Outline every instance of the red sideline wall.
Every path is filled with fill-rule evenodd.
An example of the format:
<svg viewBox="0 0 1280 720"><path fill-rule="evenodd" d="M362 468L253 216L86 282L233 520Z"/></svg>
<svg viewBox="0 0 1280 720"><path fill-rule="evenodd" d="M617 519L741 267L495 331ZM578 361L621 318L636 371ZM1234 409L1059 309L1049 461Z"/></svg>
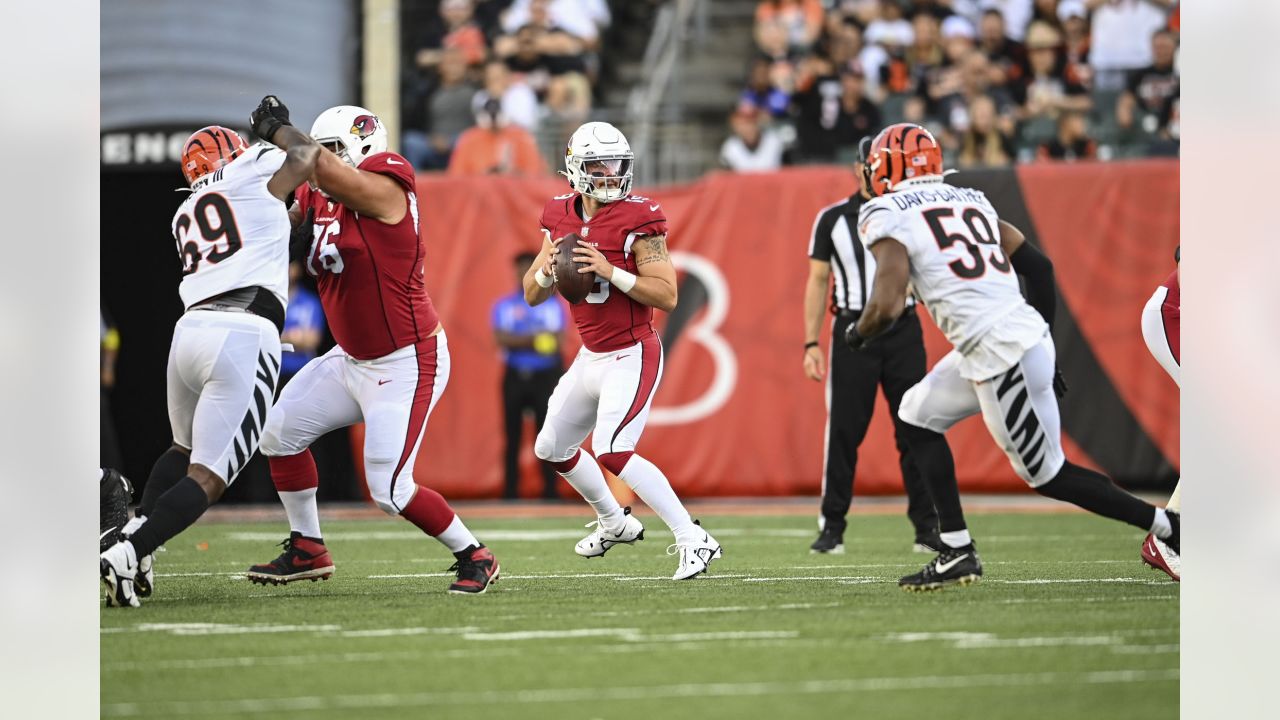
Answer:
<svg viewBox="0 0 1280 720"><path fill-rule="evenodd" d="M717 300L695 316L669 355L653 416L638 449L665 471L683 496L819 494L825 414L822 385L805 379L801 369L803 287L807 271L807 242L817 210L854 191L853 175L840 168L807 168L762 175L714 173L693 184L638 192L662 204L673 229L668 241L682 271L695 272ZM496 497L501 494L501 362L488 323L493 300L515 288L511 259L516 252L539 247L538 216L547 198L567 190L563 181L421 175L417 180L423 232L427 243L427 285L445 325L453 362L453 376L429 423L414 478L452 498ZM1149 434L1176 464L1178 422L1176 389L1145 351L1138 324L1142 304L1169 271L1178 228L1177 163L1150 162L1035 166L1018 170L1026 201L1048 252L1058 265L1063 292L1104 365ZM977 416L961 423L949 434L961 487L969 491L1024 491ZM901 481L884 398L859 454L858 494L901 492ZM950 348L925 315L926 342L931 364ZM535 458L525 449L525 482L535 488ZM1089 463L1067 438L1067 453ZM567 361L577 349L576 337L565 350ZM354 434L358 467L361 430Z"/></svg>

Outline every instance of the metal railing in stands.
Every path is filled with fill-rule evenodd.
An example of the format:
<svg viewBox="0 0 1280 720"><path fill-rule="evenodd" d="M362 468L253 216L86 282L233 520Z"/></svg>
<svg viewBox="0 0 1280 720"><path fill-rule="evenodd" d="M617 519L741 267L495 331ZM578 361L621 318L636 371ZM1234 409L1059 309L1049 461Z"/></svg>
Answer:
<svg viewBox="0 0 1280 720"><path fill-rule="evenodd" d="M674 159L661 157L669 154L656 136L659 109L668 118L679 119L680 107L670 101L669 88L678 68L678 64L695 13L704 18L706 0L675 0L660 8L650 40L645 52L643 66L646 80L638 84L631 92L627 105L628 137L636 157L636 185L649 185L673 181L663 177L664 161ZM705 27L705 21L699 21L697 28L700 33Z"/></svg>

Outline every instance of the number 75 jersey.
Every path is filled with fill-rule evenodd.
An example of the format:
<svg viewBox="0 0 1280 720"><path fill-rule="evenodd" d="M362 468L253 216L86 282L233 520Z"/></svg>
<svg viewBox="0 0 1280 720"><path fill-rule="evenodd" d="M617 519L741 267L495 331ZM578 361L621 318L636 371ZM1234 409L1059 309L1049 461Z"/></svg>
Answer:
<svg viewBox="0 0 1280 720"><path fill-rule="evenodd" d="M981 381L1007 370L1049 330L1047 324L1022 296L1016 274L1001 248L998 215L982 191L951 186L937 179L925 178L898 183L897 190L863 204L858 221L859 238L868 248L888 237L904 245L909 255L911 284L938 327L961 355L960 374L967 379Z"/></svg>
<svg viewBox="0 0 1280 720"><path fill-rule="evenodd" d="M183 266L183 276L179 290L185 309L206 299L237 289L258 286L271 291L285 307L288 295L288 244L291 226L285 204L268 191L267 183L284 162L286 153L272 146L257 143L225 166L197 180L190 195L179 208L172 221L172 229Z"/></svg>

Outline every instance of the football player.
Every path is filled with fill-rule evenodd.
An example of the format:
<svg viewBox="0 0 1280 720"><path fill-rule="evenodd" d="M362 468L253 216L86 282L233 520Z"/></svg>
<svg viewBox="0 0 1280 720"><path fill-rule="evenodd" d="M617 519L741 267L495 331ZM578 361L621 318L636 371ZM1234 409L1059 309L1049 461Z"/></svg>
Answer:
<svg viewBox="0 0 1280 720"><path fill-rule="evenodd" d="M126 525L123 538L100 554L100 569L109 605L135 606L152 592L152 555L157 548L196 521L223 493L255 451L279 375L282 331L288 294L289 216L283 200L313 173L321 147L291 127L287 153L266 144L249 147L235 131L214 125L195 132L183 146L182 169L191 193L176 212L171 226L184 271L179 289L186 311L175 326L167 368L168 408L174 445L155 463L135 518Z"/></svg>
<svg viewBox="0 0 1280 720"><path fill-rule="evenodd" d="M246 575L255 582L278 584L330 576L335 568L321 536L316 501L318 474L309 446L324 433L364 421L364 475L373 501L388 514L399 515L442 543L456 558L450 593L479 594L499 578L499 566L491 551L478 541L439 493L414 482L412 473L429 415L445 389L450 374L450 357L445 333L425 287L425 248L420 233L414 171L406 159L387 150L387 130L371 111L357 106L336 106L321 113L311 128L311 137L323 147L311 183L299 189L290 214L304 232L311 227L311 242L303 246L306 270L315 277L321 303L337 346L309 362L285 387L267 419L261 446L292 528L281 555L269 563L252 566ZM287 107L268 95L253 114L254 130L261 137L286 149L303 142L290 126Z"/></svg>
<svg viewBox="0 0 1280 720"><path fill-rule="evenodd" d="M941 147L927 129L904 122L882 130L873 141L870 158L873 199L862 207L858 222L859 237L876 258L877 270L872 294L858 323L847 330L845 339L855 350L885 330L903 311L909 282L954 349L904 395L898 416L919 430L915 437L943 433L960 420L980 412L993 439L1007 455L1016 473L1039 493L1149 531L1177 553L1179 549L1179 516L1128 494L1103 475L1068 462L1063 453L1055 385L1056 359L1050 328L1056 299L1051 264L1010 224L1000 219L983 193L944 182ZM927 477L940 518L943 551L918 573L900 579L900 586L911 591L975 581L982 575L982 566L964 521L955 481L932 473ZM1015 272L1028 278L1028 299L1023 298Z"/></svg>
<svg viewBox="0 0 1280 720"><path fill-rule="evenodd" d="M546 421L535 442L535 454L565 478L596 512L595 530L576 545L576 553L585 557L603 556L613 546L643 539L644 527L611 495L600 465L624 481L669 526L677 541L667 551L680 557L673 579L688 579L706 571L711 561L722 556L721 546L688 514L662 471L635 451L663 370L663 349L652 324L653 308L669 312L677 303L676 273L666 249L667 221L657 201L630 194L634 156L624 135L609 123L588 122L573 132L566 151L565 170L572 192L550 199L541 215L542 249L523 281L526 301L532 306L546 301L554 291L554 263L557 253L571 252L580 272L595 274L594 290L570 309L584 345L550 397ZM582 238L577 247L562 247L563 237L572 233ZM595 458L579 446L591 434Z"/></svg>
<svg viewBox="0 0 1280 720"><path fill-rule="evenodd" d="M1144 307L1141 318L1142 333L1149 350L1157 361L1180 388L1180 247L1175 252L1175 271L1159 286ZM1167 573L1176 581L1180 581L1180 559L1162 540L1149 533L1143 541L1140 554L1144 562ZM1166 505L1168 509L1180 512L1180 479Z"/></svg>

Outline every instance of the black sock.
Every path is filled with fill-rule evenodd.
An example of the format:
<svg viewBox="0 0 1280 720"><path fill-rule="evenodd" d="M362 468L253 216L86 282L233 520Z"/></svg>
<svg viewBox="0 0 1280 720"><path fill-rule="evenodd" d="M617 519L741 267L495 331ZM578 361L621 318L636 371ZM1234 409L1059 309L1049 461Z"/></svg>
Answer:
<svg viewBox="0 0 1280 720"><path fill-rule="evenodd" d="M167 492L160 496L156 501L155 506L145 522L130 538L138 558L141 558L152 553L161 545L194 523L210 505L204 489L190 476L181 479Z"/></svg>
<svg viewBox="0 0 1280 720"><path fill-rule="evenodd" d="M1052 480L1035 489L1042 495L1074 504L1093 513L1127 523L1146 531L1152 527L1156 511L1155 507L1128 493L1116 485L1107 476L1067 462Z"/></svg>
<svg viewBox="0 0 1280 720"><path fill-rule="evenodd" d="M150 516L156 505L157 500L186 475L190 462L189 456L176 448L172 447L158 458L154 464L147 482L144 487L141 500L135 512L138 517Z"/></svg>
<svg viewBox="0 0 1280 720"><path fill-rule="evenodd" d="M966 529L955 473L954 460L946 440L942 434L904 423L902 433L911 453L911 457L927 487L937 513L940 532L952 532Z"/></svg>

